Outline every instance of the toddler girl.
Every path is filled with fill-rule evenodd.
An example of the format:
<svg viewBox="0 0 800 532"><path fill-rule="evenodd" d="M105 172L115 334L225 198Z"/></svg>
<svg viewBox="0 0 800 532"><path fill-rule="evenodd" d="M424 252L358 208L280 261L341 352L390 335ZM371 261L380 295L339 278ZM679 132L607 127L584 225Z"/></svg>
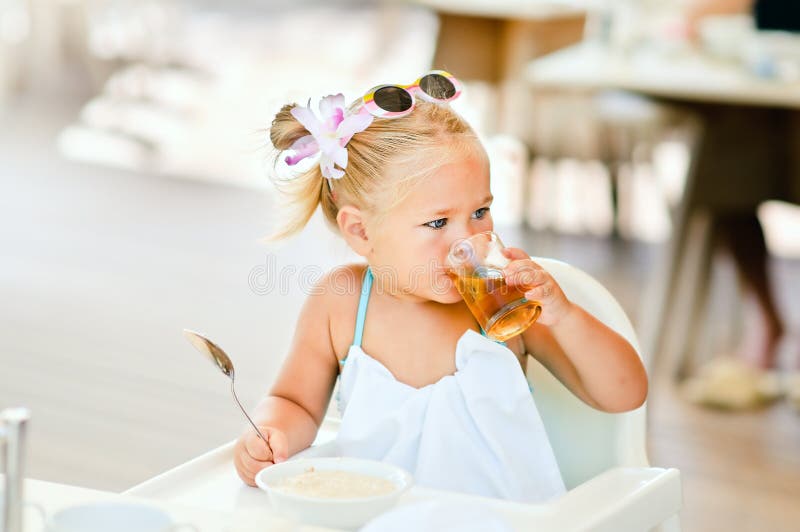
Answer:
<svg viewBox="0 0 800 532"><path fill-rule="evenodd" d="M286 161L291 166L307 156L319 154L319 165L279 185L295 209L276 236L285 237L300 231L320 204L325 218L366 263L342 266L327 273L309 295L299 317L291 349L269 394L261 402L252 416L270 442L266 446L250 427L235 445L235 466L242 480L253 486L255 473L308 447L314 440L339 378L338 405L343 419L336 441L341 455L388 461L411 471L418 485L520 501L540 502L565 492L564 485L524 374L528 354L533 356L575 394L592 407L612 413L638 408L647 396L647 377L636 351L621 337L567 298L553 278L520 249L508 248L507 282L544 306L540 319L523 333L502 344L487 338L447 274L444 260L453 241L493 229L488 156L473 130L447 103L461 94L458 81L445 71L432 71L410 86L380 85L346 108L341 94L321 100L318 118L309 106L284 105L273 121L269 136L277 150L292 150Z"/></svg>

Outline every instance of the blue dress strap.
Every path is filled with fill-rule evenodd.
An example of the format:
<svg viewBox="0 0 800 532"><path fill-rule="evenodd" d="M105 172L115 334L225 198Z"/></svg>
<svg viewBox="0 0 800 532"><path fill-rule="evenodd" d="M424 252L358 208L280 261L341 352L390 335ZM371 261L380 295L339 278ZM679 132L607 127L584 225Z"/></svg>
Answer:
<svg viewBox="0 0 800 532"><path fill-rule="evenodd" d="M367 266L364 276L357 314L356 325L353 341L353 345L361 346L368 301L369 299L373 278L370 268Z"/></svg>
<svg viewBox="0 0 800 532"><path fill-rule="evenodd" d="M481 327L480 326L480 331L483 336L489 338L486 333L484 329ZM506 342L492 339L492 341L493 341L502 345L507 345Z"/></svg>

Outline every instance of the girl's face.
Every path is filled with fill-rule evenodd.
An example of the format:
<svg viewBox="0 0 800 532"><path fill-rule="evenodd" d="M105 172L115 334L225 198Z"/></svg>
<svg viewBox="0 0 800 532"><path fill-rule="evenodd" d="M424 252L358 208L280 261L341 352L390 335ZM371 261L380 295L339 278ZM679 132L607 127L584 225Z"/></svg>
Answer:
<svg viewBox="0 0 800 532"><path fill-rule="evenodd" d="M379 226L370 231L371 250L367 257L376 277L381 277L383 289L401 298L413 300L430 300L447 304L458 302L462 298L446 273L446 257L453 241L493 229L490 207L492 202L488 159L483 149L476 149L463 159L442 166L434 173L417 184L398 205L385 214Z"/></svg>

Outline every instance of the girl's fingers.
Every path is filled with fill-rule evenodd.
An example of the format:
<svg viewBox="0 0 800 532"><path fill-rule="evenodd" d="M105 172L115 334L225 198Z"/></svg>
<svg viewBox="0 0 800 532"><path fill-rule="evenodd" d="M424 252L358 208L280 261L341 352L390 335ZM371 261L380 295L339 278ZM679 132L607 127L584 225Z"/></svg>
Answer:
<svg viewBox="0 0 800 532"><path fill-rule="evenodd" d="M509 285L516 286L522 286L531 287L536 286L545 282L547 278L546 274L543 270L535 268L531 263L520 263L510 267L505 270L506 281Z"/></svg>
<svg viewBox="0 0 800 532"><path fill-rule="evenodd" d="M522 286L533 287L545 282L548 278L548 273L531 260L517 260L510 263L504 270L504 274L509 285L516 286Z"/></svg>
<svg viewBox="0 0 800 532"><path fill-rule="evenodd" d="M235 455L234 460L235 469L240 479L246 484L250 486L255 486L254 479L247 470L243 467L241 463L238 455Z"/></svg>
<svg viewBox="0 0 800 532"><path fill-rule="evenodd" d="M250 469L244 465L244 459L242 454L234 454L234 464L237 472L242 480L250 484L253 480L253 475Z"/></svg>
<svg viewBox="0 0 800 532"><path fill-rule="evenodd" d="M240 453L235 455L234 462L237 473L244 482L251 486L255 486L255 482L254 479L257 473L273 464L272 462L263 462L257 461L245 453Z"/></svg>
<svg viewBox="0 0 800 532"><path fill-rule="evenodd" d="M258 472L267 467L275 463L271 461L258 461L247 455L240 455L240 464L243 470L249 474L250 478L253 478Z"/></svg>
<svg viewBox="0 0 800 532"><path fill-rule="evenodd" d="M288 458L288 443L286 435L282 431L278 430L270 429L267 436L272 453L272 460L276 463L280 463Z"/></svg>
<svg viewBox="0 0 800 532"><path fill-rule="evenodd" d="M513 260L523 260L530 259L530 256L523 250L519 248L507 247L502 249L502 251L505 256Z"/></svg>
<svg viewBox="0 0 800 532"><path fill-rule="evenodd" d="M282 431L262 426L260 430L268 442L263 441L258 434L250 430L236 443L234 455L234 464L238 475L248 485L255 486L255 477L261 470L274 464L285 460L288 456L288 442L286 436Z"/></svg>
<svg viewBox="0 0 800 532"><path fill-rule="evenodd" d="M541 283L546 279L546 275L541 266L532 261L529 256L524 250L517 248L504 248L503 253L506 257L513 260L504 268L504 274L508 283L513 286L534 286Z"/></svg>
<svg viewBox="0 0 800 532"><path fill-rule="evenodd" d="M546 282L526 291L524 295L525 295L526 299L533 300L546 300L553 296L555 290L554 283L550 282Z"/></svg>
<svg viewBox="0 0 800 532"><path fill-rule="evenodd" d="M245 437L245 447L248 454L253 458L260 461L268 461L273 459L273 453L269 445L262 440L255 432L252 432ZM267 439L269 442L269 433L262 428L261 430Z"/></svg>

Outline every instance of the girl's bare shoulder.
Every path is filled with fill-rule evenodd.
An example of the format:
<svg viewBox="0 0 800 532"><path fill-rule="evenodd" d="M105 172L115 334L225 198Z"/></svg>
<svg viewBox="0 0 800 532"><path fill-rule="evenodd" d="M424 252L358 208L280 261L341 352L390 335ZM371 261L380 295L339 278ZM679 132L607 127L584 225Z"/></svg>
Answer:
<svg viewBox="0 0 800 532"><path fill-rule="evenodd" d="M316 286L323 291L323 299L328 311L331 341L338 358L342 359L346 354L352 342L364 273L367 265L362 263L352 263L338 266L327 272Z"/></svg>

